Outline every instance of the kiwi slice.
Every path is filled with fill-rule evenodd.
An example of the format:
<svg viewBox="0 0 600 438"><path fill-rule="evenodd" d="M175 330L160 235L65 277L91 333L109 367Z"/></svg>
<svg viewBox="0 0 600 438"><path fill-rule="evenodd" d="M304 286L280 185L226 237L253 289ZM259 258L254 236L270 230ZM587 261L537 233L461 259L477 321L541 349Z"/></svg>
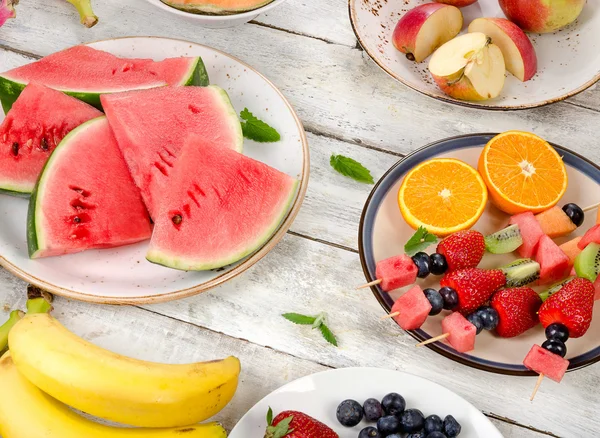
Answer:
<svg viewBox="0 0 600 438"><path fill-rule="evenodd" d="M493 254L504 254L512 252L519 248L523 243L523 241L519 227L517 223L485 237L486 250Z"/></svg>
<svg viewBox="0 0 600 438"><path fill-rule="evenodd" d="M498 269L503 271L506 276L506 288L513 288L525 286L536 281L540 278L540 267L539 263L531 259L519 259Z"/></svg>
<svg viewBox="0 0 600 438"><path fill-rule="evenodd" d="M595 281L600 271L600 244L594 243L589 243L586 247L575 259L574 267L578 277L585 278L593 282Z"/></svg>
<svg viewBox="0 0 600 438"><path fill-rule="evenodd" d="M547 289L539 294L539 295L542 300L542 301L546 301L549 297L557 292L562 289L565 285L577 277L570 277L566 279L556 283L552 285Z"/></svg>

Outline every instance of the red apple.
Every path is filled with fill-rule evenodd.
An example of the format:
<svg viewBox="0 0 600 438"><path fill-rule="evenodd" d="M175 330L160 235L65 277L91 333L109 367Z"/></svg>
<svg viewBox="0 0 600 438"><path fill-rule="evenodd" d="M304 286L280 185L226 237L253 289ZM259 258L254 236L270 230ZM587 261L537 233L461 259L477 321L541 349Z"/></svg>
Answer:
<svg viewBox="0 0 600 438"><path fill-rule="evenodd" d="M417 7L406 13L399 21L393 33L393 43L396 48L407 56L409 60L420 62L427 58L437 48L457 35L463 27L463 16L459 9L453 6L436 3L428 3Z"/></svg>
<svg viewBox="0 0 600 438"><path fill-rule="evenodd" d="M573 22L579 17L587 0L499 0L499 3L507 18L515 23L524 30L528 32L543 33L553 32Z"/></svg>
<svg viewBox="0 0 600 438"><path fill-rule="evenodd" d="M475 32L459 36L440 47L433 55L429 64L429 69L435 81L442 91L455 99L479 101L491 99L497 97L503 88L505 80L505 65L502 53L498 46L491 43L491 39L483 33Z"/></svg>
<svg viewBox="0 0 600 438"><path fill-rule="evenodd" d="M454 6L459 7L459 8L468 6L477 2L479 0L435 0L436 2Z"/></svg>
<svg viewBox="0 0 600 438"><path fill-rule="evenodd" d="M479 18L470 23L468 28L469 32L480 32L485 34L491 38L493 43L499 47L503 54L507 70L520 80L524 82L532 78L537 71L537 58L535 50L531 42L527 36L517 25L510 21L503 18Z"/></svg>

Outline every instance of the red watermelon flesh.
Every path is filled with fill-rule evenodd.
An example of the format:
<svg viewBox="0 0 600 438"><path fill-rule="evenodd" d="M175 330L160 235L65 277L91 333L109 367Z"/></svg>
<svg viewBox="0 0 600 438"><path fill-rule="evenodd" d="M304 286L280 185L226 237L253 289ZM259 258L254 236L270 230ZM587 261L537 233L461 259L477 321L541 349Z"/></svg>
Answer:
<svg viewBox="0 0 600 438"><path fill-rule="evenodd" d="M547 236L543 236L538 245L536 256L536 260L540 265L540 277L539 284L550 284L565 279L568 275L572 266L569 258L551 238Z"/></svg>
<svg viewBox="0 0 600 438"><path fill-rule="evenodd" d="M518 225L524 243L517 250L517 251L521 258L532 258L536 252L537 246L541 238L545 235L539 223L533 213L529 212L522 213L512 216L510 220L510 225Z"/></svg>
<svg viewBox="0 0 600 438"><path fill-rule="evenodd" d="M176 163L157 215L147 259L158 264L182 270L206 270L218 268L235 262L252 253L265 243L278 227L285 216L296 192L297 180L279 171L230 149L193 137L184 146Z"/></svg>
<svg viewBox="0 0 600 438"><path fill-rule="evenodd" d="M394 317L394 319L400 326L403 330L415 330L421 327L426 320L432 308L430 303L420 287L416 285L405 293L399 298L395 302L391 310L392 313L399 312L399 315Z"/></svg>
<svg viewBox="0 0 600 438"><path fill-rule="evenodd" d="M243 137L239 120L226 92L217 86L206 87L166 87L149 90L103 95L101 101L116 138L134 179L141 191L144 200L152 218L156 218L158 211L158 203L169 184L169 180L176 160L185 141L191 135L198 135L204 142L241 152L243 145Z"/></svg>
<svg viewBox="0 0 600 438"><path fill-rule="evenodd" d="M446 339L453 348L460 353L464 353L474 349L477 331L476 327L470 322L459 312L455 312L442 319L442 332L449 335Z"/></svg>
<svg viewBox="0 0 600 438"><path fill-rule="evenodd" d="M100 111L89 105L72 97L38 84L30 84L24 90L0 126L0 191L5 191L11 194L29 194L33 189L40 173L50 154L67 134L82 123L103 115Z"/></svg>
<svg viewBox="0 0 600 438"><path fill-rule="evenodd" d="M600 225L596 225L590 228L579 242L578 245L579 249L583 250L591 243L596 243L600 244Z"/></svg>
<svg viewBox="0 0 600 438"><path fill-rule="evenodd" d="M376 266L376 277L381 280L380 286L382 290L388 292L414 283L417 279L418 269L412 259L412 258L404 254L392 257L379 261Z"/></svg>
<svg viewBox="0 0 600 438"><path fill-rule="evenodd" d="M539 374L541 374L557 382L561 381L569 366L569 361L537 345L533 345L533 346L522 363L529 369Z"/></svg>
<svg viewBox="0 0 600 438"><path fill-rule="evenodd" d="M28 245L31 258L46 257L78 252L90 249L112 247L134 243L150 238L152 229L148 214L119 150L106 118L100 117L85 123L66 136L49 159L31 196L28 217Z"/></svg>

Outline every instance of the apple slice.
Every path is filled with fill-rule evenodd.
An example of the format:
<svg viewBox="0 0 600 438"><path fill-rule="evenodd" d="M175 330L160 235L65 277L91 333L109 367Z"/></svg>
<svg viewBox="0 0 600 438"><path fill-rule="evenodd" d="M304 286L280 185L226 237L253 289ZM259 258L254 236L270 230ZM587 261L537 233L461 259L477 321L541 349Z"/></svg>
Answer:
<svg viewBox="0 0 600 438"><path fill-rule="evenodd" d="M492 99L499 95L504 85L506 68L502 53L498 46L491 43L491 39L486 34L475 32L459 36L446 43L435 52L429 63L429 69L435 81L444 93L456 99L478 101Z"/></svg>
<svg viewBox="0 0 600 438"><path fill-rule="evenodd" d="M437 3L430 3L416 7L405 14L399 21L393 33L393 45L401 52L405 53L407 58L412 61L421 62L434 52L438 47L455 37L463 27L463 16L459 9L453 6Z"/></svg>
<svg viewBox="0 0 600 438"><path fill-rule="evenodd" d="M499 47L503 54L507 70L520 80L524 82L529 80L537 73L537 58L535 49L528 37L515 23L503 18L479 18L470 23L468 28L469 32L480 32L485 34L491 38L493 43Z"/></svg>
<svg viewBox="0 0 600 438"><path fill-rule="evenodd" d="M437 2L445 4L455 6L460 8L468 6L477 2L479 0L433 0Z"/></svg>

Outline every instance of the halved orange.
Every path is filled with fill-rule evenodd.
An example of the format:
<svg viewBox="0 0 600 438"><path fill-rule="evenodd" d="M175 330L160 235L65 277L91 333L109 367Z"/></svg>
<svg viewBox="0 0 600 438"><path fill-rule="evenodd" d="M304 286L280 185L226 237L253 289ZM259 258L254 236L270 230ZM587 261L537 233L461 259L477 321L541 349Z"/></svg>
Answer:
<svg viewBox="0 0 600 438"><path fill-rule="evenodd" d="M488 194L484 181L474 168L460 160L447 158L440 158L426 161L413 168L405 177L398 192L398 202L401 213L407 223L413 228L424 227L431 233L442 237L472 227L482 215L487 202Z"/></svg>
<svg viewBox="0 0 600 438"><path fill-rule="evenodd" d="M485 147L480 157L479 164L479 171L488 188L492 202L501 210L509 214L515 214L529 211L537 213L547 210L556 205L565 193L568 185L568 178L566 168L561 157L551 145L541 138L531 133L516 131L509 131L492 138Z"/></svg>

